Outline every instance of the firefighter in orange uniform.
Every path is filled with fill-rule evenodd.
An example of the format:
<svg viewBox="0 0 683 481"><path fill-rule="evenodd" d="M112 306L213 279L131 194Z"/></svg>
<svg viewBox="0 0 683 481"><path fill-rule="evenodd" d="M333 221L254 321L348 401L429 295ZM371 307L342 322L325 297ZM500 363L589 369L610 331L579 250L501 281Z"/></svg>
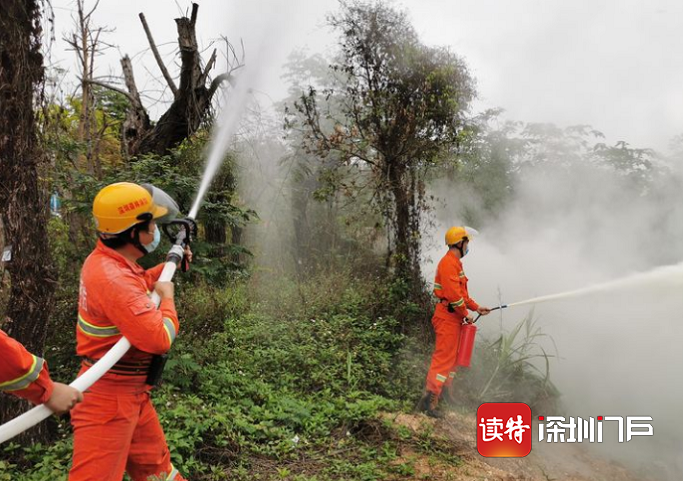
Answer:
<svg viewBox="0 0 683 481"><path fill-rule="evenodd" d="M72 411L71 419L74 430L73 464L69 476L69 481L122 481L125 472L135 481L159 480L180 481L185 480L171 464L169 449L154 407L150 399L151 379L158 364L154 360L169 350L180 327L174 303L174 291L172 282L156 282L163 268L163 263L145 271L136 261L156 248L161 238L157 223L178 212L175 202L162 191L153 187L127 183L116 183L103 188L94 199L93 212L99 234L98 243L83 265L81 274L77 328L77 354L82 357L82 374L124 335L133 345L120 361L87 391L84 402ZM161 302L158 308L150 298L152 289L160 295ZM189 247L185 257L192 259Z"/></svg>
<svg viewBox="0 0 683 481"><path fill-rule="evenodd" d="M67 411L83 400L83 395L76 389L61 383L54 382L50 379L47 364L43 359L36 356L27 351L24 346L7 335L4 331L0 330L0 390L26 399L34 404L44 404L54 412L59 414Z"/></svg>
<svg viewBox="0 0 683 481"><path fill-rule="evenodd" d="M438 265L434 285L434 294L439 300L432 319L432 323L436 334L436 344L426 382L426 390L418 405L418 410L432 417L442 417L443 415L437 408L442 391L450 388L456 373L456 362L462 322L472 322L468 309L483 315L489 314L490 309L479 305L468 296L467 279L464 272L461 259L468 253L468 246L474 230L464 227L451 227L447 232L445 238L449 249Z"/></svg>

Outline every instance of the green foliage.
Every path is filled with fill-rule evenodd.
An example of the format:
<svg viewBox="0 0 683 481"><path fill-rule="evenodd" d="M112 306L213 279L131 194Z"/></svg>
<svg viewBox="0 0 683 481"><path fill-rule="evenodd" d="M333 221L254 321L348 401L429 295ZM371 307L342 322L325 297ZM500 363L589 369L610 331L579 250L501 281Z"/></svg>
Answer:
<svg viewBox="0 0 683 481"><path fill-rule="evenodd" d="M173 154L165 156L150 155L130 163L127 170L116 166L103 166L101 178L63 164L55 174L55 189L62 194L64 217L76 232L69 232L69 240L80 252L93 246L95 234L91 216L92 201L99 190L110 183L125 181L139 183L150 183L168 193L178 204L182 213L189 212L201 179L204 161L202 154L207 139L199 135L180 146ZM197 221L204 228L200 230L200 238L193 246L196 261L192 273L193 278L201 278L214 282L224 283L243 267L242 259L251 254L244 246L233 244L225 233L221 239L209 239L206 234L206 226L213 225L213 231L232 232L232 229L241 229L257 215L253 210L240 207L233 174L235 159L229 158L223 165L210 189ZM64 274L78 272L81 256L60 256ZM159 262L167 251L170 244L164 244L154 255L145 257L146 266ZM80 225L80 231L74 229Z"/></svg>
<svg viewBox="0 0 683 481"><path fill-rule="evenodd" d="M533 410L551 408L559 396L559 392L550 379L550 360L557 355L547 353L543 346L543 340L553 340L541 331L531 316L521 320L509 333L503 332L494 340L479 339L470 368L461 377L464 389L458 391L462 401L471 406L477 406L483 402L523 402L529 404Z"/></svg>

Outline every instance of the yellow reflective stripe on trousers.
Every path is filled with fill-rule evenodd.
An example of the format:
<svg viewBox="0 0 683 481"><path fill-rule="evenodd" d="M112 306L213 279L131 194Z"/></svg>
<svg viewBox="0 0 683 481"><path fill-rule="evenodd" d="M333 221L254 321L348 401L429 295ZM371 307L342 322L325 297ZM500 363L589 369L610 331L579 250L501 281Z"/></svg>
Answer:
<svg viewBox="0 0 683 481"><path fill-rule="evenodd" d="M44 365L44 360L32 354L33 362L30 368L23 376L0 384L0 391L14 391L24 389L37 380Z"/></svg>
<svg viewBox="0 0 683 481"><path fill-rule="evenodd" d="M440 375L442 374L436 374L436 380L441 382L445 382L447 380L446 376Z"/></svg>
<svg viewBox="0 0 683 481"><path fill-rule="evenodd" d="M171 345L174 341L176 336L176 330L172 320L168 318L163 318L164 327L166 331L169 338Z"/></svg>
<svg viewBox="0 0 683 481"><path fill-rule="evenodd" d="M179 473L178 470L171 466L172 468L172 470L168 477L167 476L166 481L173 481Z"/></svg>
<svg viewBox="0 0 683 481"><path fill-rule="evenodd" d="M460 298L458 301L454 301L449 304L453 307L459 307L465 304L464 298Z"/></svg>
<svg viewBox="0 0 683 481"><path fill-rule="evenodd" d="M78 319L78 325L79 329L87 335L95 337L109 337L121 334L117 327L113 325L109 326L96 326L87 322L79 314Z"/></svg>

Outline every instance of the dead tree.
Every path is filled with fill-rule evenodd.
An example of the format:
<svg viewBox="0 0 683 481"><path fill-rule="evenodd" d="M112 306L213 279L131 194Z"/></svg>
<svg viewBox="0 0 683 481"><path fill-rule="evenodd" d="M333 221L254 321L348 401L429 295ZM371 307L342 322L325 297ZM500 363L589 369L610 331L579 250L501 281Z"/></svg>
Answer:
<svg viewBox="0 0 683 481"><path fill-rule="evenodd" d="M197 131L210 111L212 100L216 92L223 82L231 80L233 72L244 65L228 42L228 71L210 80L209 75L216 62L217 53L216 48L203 68L196 36L196 24L198 5L193 3L191 17L176 18L181 65L178 86L164 63L159 53L144 14L140 12L139 16L150 46L162 75L173 95L173 101L168 109L155 124L151 125L148 115L142 104L135 82L131 63L127 56L121 59L126 87L126 91L98 81L93 82L124 94L130 102L130 107L123 131L123 151L132 156L153 153L163 155Z"/></svg>
<svg viewBox="0 0 683 481"><path fill-rule="evenodd" d="M0 209L5 245L11 248L11 259L4 265L10 277L10 296L1 327L35 354L42 354L48 330L48 324L56 282L48 244L47 223L47 197L39 181L39 167L45 156L38 142L34 101L41 97L44 77L43 58L41 52L41 2L37 0L3 0L0 18ZM24 410L8 396L0 396L0 423Z"/></svg>
<svg viewBox="0 0 683 481"><path fill-rule="evenodd" d="M95 59L105 49L112 46L103 41L101 37L103 33L110 33L111 29L100 27L95 28L92 24L92 16L99 4L98 0L90 10L86 11L85 6L85 0L77 0L76 4L77 10L77 16L73 17L75 29L69 36L65 36L64 40L77 55L81 86L81 104L78 129L78 140L85 144L85 168L91 174L95 172L100 176L101 172L100 158L98 154L101 137L97 132L98 128L95 116L95 98L92 81L94 77Z"/></svg>
<svg viewBox="0 0 683 481"><path fill-rule="evenodd" d="M126 157L130 157L134 152L131 152L130 147L135 145L138 140L146 133L150 131L151 125L149 116L143 105L135 83L132 64L127 54L121 60L125 83L128 93L128 97L130 104L123 124L122 133L122 145Z"/></svg>

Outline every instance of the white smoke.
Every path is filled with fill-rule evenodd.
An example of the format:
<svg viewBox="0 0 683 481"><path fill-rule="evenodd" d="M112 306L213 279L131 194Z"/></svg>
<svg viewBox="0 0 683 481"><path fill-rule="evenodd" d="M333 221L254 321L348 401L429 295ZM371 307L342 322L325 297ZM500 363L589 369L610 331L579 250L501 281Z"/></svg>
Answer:
<svg viewBox="0 0 683 481"><path fill-rule="evenodd" d="M540 169L525 173L514 186L516 193L495 219L482 220L478 228L482 235L471 242L470 251L463 263L470 282L470 294L481 304L491 306L587 287L683 260L683 214L681 189L663 187L654 195L637 195L624 189L613 173L588 166L569 170ZM508 331L534 308L533 314L543 332L553 337L561 358L551 364L552 379L561 392L566 415L580 416L615 415L653 415L654 437L636 437L627 444L604 443L613 457L631 464L666 469L656 474L663 479L682 479L683 463L678 449L670 449L683 443L683 420L678 414L680 400L683 395L683 348L683 298L681 294L682 270L670 267L651 277L652 282L625 282L622 288L530 306L511 308L502 312L502 328ZM464 224L463 207L477 210L475 195L458 195L468 190L466 186L438 184L435 188L436 193L450 192L437 214L437 220L425 259L424 275L431 281L436 264L445 251L441 240L448 225ZM496 336L500 330L499 313L480 320L483 335ZM680 185L680 174L676 173L668 179L668 185ZM544 346L552 353L553 345Z"/></svg>

